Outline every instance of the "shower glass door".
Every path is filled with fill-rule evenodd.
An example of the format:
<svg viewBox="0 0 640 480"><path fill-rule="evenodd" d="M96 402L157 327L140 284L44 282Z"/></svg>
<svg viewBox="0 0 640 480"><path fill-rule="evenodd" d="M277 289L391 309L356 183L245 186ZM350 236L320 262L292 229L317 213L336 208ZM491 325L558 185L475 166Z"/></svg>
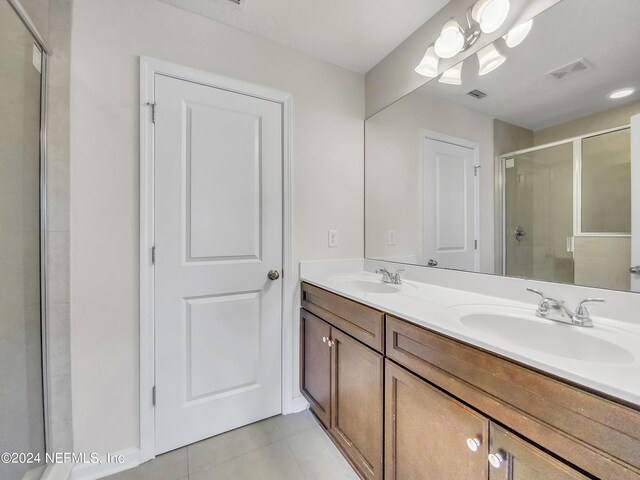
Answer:
<svg viewBox="0 0 640 480"><path fill-rule="evenodd" d="M504 223L505 227L504 248L505 255L504 262L506 275L551 281L573 283L574 277L573 242L573 215L574 207L573 184L574 161L572 142L538 150L504 159Z"/></svg>
<svg viewBox="0 0 640 480"><path fill-rule="evenodd" d="M1 0L0 5L0 115L0 452L27 453L37 455L44 461L45 441L42 360L41 301L41 247L40 192L41 70L42 55L34 43L34 39L7 1ZM30 470L28 478L38 478L43 466L21 462L11 463L1 462L0 467L0 479L19 480Z"/></svg>

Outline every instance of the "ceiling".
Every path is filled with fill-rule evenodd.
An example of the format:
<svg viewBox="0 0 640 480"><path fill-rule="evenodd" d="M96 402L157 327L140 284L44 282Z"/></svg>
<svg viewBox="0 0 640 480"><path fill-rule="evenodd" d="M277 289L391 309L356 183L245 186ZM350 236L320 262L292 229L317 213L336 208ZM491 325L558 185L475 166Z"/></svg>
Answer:
<svg viewBox="0 0 640 480"><path fill-rule="evenodd" d="M444 6L449 0L242 0L239 6L228 0L160 0L162 1L257 35L321 59L360 73L366 73Z"/></svg>
<svg viewBox="0 0 640 480"><path fill-rule="evenodd" d="M535 18L531 32L522 44L509 50L500 38L496 44L498 50L508 58L497 70L479 78L477 56L473 55L464 61L461 86L445 85L433 79L419 90L423 94L441 98L534 131L640 99L640 62L637 55L640 50L640 29L637 22L640 17L640 0L563 0ZM591 64L589 70L557 80L545 74L583 57ZM610 92L625 87L635 87L637 93L622 100L612 101L607 97ZM487 93L487 97L477 100L466 94L475 88Z"/></svg>

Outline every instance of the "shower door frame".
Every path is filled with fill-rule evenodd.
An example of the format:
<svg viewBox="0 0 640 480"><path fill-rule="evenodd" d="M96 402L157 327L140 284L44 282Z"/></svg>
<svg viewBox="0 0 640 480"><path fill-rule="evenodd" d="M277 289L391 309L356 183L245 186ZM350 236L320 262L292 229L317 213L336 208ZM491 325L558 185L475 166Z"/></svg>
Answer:
<svg viewBox="0 0 640 480"><path fill-rule="evenodd" d="M506 191L505 187L506 171L506 161L521 155L559 146L572 144L573 166L573 233L572 238L578 237L631 237L631 233L623 232L582 232L582 200L581 196L582 172L582 140L628 129L632 126L626 123L625 125L580 135L541 145L515 151L500 155L496 157L495 185L495 195L497 199L496 216L499 216L499 220L496 224L496 239L495 244L498 251L496 257L496 272L502 275L506 275ZM573 240L571 247L573 251Z"/></svg>
<svg viewBox="0 0 640 480"><path fill-rule="evenodd" d="M52 51L40 33L24 7L19 0L6 0L33 38L34 44L41 50L40 96L39 174L40 236L40 307L42 379L44 438L45 452L49 451L51 443L51 430L49 422L49 396L48 391L49 381L47 337L47 264L47 177L46 173L47 161L47 93L48 61Z"/></svg>

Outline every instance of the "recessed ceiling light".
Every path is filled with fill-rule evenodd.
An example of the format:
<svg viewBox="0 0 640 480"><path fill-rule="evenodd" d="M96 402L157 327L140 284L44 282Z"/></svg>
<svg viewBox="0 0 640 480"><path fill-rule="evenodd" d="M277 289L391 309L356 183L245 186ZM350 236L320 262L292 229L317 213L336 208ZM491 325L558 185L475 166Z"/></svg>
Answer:
<svg viewBox="0 0 640 480"><path fill-rule="evenodd" d="M612 92L609 96L610 99L619 99L627 97L635 93L635 89L633 88L625 88Z"/></svg>

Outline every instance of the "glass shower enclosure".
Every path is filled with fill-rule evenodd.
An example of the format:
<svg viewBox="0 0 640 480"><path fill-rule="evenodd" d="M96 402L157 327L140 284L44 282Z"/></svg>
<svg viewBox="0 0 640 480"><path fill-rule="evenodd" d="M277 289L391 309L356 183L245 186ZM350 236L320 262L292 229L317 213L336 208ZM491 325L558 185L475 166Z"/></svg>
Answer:
<svg viewBox="0 0 640 480"><path fill-rule="evenodd" d="M17 3L0 0L0 264L0 452L31 454L40 462L26 463L27 457L14 457L10 463L0 462L0 478L8 480L31 479L39 478L45 467L45 399L43 383L43 300L41 254L43 247L41 210L43 177L42 160L44 71L46 60L42 46L31 33Z"/></svg>
<svg viewBox="0 0 640 480"><path fill-rule="evenodd" d="M627 256L630 256L631 208L631 180L630 130L629 125L498 156L498 173L501 207L502 273L511 276L625 290L630 289ZM611 251L618 252L621 261L611 261ZM608 252L606 260L601 253Z"/></svg>

